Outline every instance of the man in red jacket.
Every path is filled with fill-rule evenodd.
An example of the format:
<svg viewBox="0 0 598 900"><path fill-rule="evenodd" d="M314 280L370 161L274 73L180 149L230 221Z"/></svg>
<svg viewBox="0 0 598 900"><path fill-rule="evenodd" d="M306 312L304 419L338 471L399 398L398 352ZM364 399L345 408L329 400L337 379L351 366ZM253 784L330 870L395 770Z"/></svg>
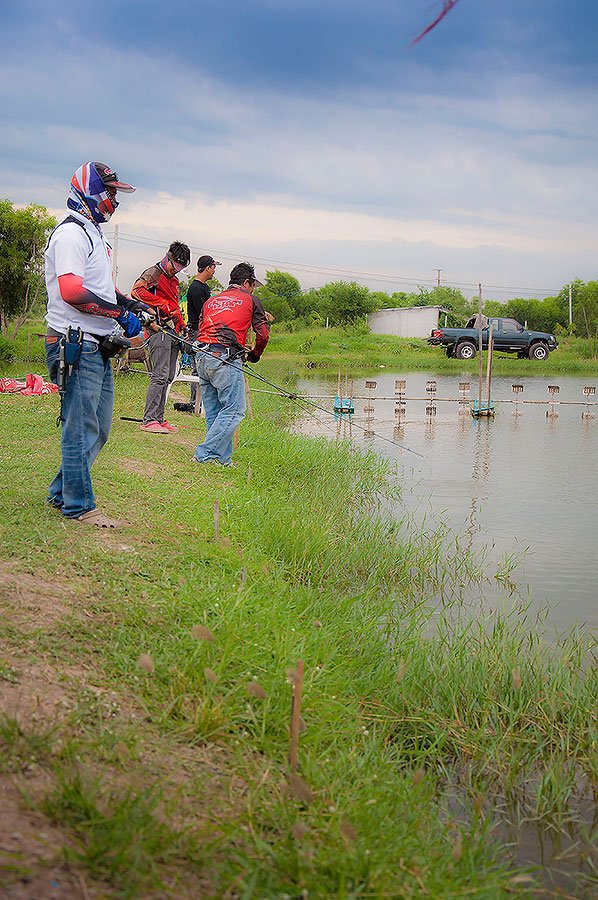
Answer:
<svg viewBox="0 0 598 900"><path fill-rule="evenodd" d="M256 278L252 264L243 261L231 270L229 288L205 301L199 326L196 364L200 382L206 418L207 430L204 441L196 448L193 458L198 463L215 461L226 466L232 465L233 434L245 413L245 389L242 365L245 358L254 363L260 359L269 339L268 323L261 301L251 293L260 283ZM246 355L245 345L250 325L256 334L255 345Z"/></svg>
<svg viewBox="0 0 598 900"><path fill-rule="evenodd" d="M162 260L144 271L134 284L131 293L132 297L150 306L156 313L157 325L173 327L178 334L184 330L185 325L179 302L179 283L177 274L190 263L190 250L186 244L176 241L170 245L166 254ZM164 417L166 398L169 383L174 379L179 349L177 342L162 332L153 332L148 340L152 368L152 372L146 398L142 430L152 433L165 434L179 430L177 427L169 423Z"/></svg>

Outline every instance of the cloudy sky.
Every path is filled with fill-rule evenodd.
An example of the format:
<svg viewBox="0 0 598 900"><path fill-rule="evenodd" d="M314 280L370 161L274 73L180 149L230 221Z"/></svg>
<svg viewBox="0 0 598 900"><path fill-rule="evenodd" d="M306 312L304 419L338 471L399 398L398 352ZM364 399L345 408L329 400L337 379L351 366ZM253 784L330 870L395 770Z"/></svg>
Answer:
<svg viewBox="0 0 598 900"><path fill-rule="evenodd" d="M434 31L413 47L409 41L436 16L442 5L428 0L180 0L172 5L144 0L60 0L4 0L0 9L2 52L0 59L0 194L18 203L38 202L61 216L69 180L76 166L90 158L105 161L139 189L125 196L106 234L119 222L119 287L127 290L139 271L157 258L173 238L184 240L198 252L214 252L223 262L221 281L240 258L254 260L259 274L278 267L294 273L305 287L344 277L384 291L434 285L437 275L472 296L481 281L487 297L546 296L574 277L597 278L598 152L598 9L595 0L460 0Z"/></svg>

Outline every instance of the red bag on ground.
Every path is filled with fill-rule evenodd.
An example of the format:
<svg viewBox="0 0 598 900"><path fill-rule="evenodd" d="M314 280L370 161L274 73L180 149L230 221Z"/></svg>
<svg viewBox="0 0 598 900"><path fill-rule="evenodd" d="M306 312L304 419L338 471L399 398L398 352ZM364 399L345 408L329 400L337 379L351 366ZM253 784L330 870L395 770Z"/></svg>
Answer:
<svg viewBox="0 0 598 900"><path fill-rule="evenodd" d="M22 391L26 386L26 382L17 381L16 379L8 377L0 378L0 393L13 393Z"/></svg>

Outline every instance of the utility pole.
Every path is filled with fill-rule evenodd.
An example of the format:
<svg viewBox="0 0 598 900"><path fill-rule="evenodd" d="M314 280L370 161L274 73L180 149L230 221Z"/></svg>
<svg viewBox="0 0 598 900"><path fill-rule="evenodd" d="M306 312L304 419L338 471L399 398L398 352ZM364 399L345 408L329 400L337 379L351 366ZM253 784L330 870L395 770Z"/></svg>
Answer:
<svg viewBox="0 0 598 900"><path fill-rule="evenodd" d="M115 287L117 287L118 275L118 240L119 234L118 230L119 228L118 224L115 224L114 229L114 235L112 251L112 274Z"/></svg>
<svg viewBox="0 0 598 900"><path fill-rule="evenodd" d="M441 274L442 270L440 269L436 269L437 277L437 287L439 288L441 285Z"/></svg>
<svg viewBox="0 0 598 900"><path fill-rule="evenodd" d="M572 324L572 283L570 283L569 286L569 328L571 328Z"/></svg>

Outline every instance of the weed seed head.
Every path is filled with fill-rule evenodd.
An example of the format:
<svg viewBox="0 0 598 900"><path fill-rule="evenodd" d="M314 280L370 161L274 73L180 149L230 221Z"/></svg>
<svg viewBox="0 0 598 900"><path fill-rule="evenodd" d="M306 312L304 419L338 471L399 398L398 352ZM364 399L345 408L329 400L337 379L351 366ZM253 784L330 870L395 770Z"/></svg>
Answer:
<svg viewBox="0 0 598 900"><path fill-rule="evenodd" d="M260 684L256 682L250 682L247 686L247 692L258 699L265 700L267 696L266 692Z"/></svg>
<svg viewBox="0 0 598 900"><path fill-rule="evenodd" d="M191 636L200 639L208 641L214 641L215 639L213 634L210 629L206 626L200 625L194 625L191 630Z"/></svg>
<svg viewBox="0 0 598 900"><path fill-rule="evenodd" d="M144 671L148 673L153 673L155 670L155 665L150 655L144 653L139 656L138 661L138 666Z"/></svg>
<svg viewBox="0 0 598 900"><path fill-rule="evenodd" d="M290 773L288 782L291 791L295 797L306 804L313 802L315 796L308 784L295 773Z"/></svg>

